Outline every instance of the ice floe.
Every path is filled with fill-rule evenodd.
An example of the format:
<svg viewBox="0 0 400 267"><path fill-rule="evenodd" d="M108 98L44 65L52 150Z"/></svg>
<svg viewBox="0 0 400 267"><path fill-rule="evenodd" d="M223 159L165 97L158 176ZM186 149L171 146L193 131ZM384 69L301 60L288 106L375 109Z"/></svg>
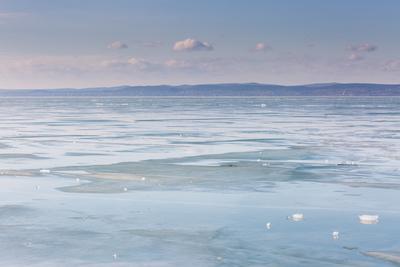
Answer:
<svg viewBox="0 0 400 267"><path fill-rule="evenodd" d="M293 214L287 217L289 220L294 221L303 221L304 219L304 215L301 213L296 213L294 214Z"/></svg>
<svg viewBox="0 0 400 267"><path fill-rule="evenodd" d="M338 231L334 231L333 233L332 231L332 238L335 240L339 239L339 232Z"/></svg>
<svg viewBox="0 0 400 267"><path fill-rule="evenodd" d="M377 224L379 221L379 215L370 215L364 214L366 215L359 215L359 222L362 224Z"/></svg>

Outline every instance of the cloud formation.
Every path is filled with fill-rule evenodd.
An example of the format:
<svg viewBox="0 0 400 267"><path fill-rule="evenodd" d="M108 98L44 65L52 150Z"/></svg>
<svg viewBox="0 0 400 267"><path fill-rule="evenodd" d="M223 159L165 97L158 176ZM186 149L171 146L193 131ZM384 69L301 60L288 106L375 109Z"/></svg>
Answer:
<svg viewBox="0 0 400 267"><path fill-rule="evenodd" d="M270 46L265 43L261 42L259 44L258 42L255 46L254 50L256 51L263 52L271 48L270 47Z"/></svg>
<svg viewBox="0 0 400 267"><path fill-rule="evenodd" d="M142 70L148 69L157 65L151 62L146 60L140 59L134 57L130 57L132 58L128 59L128 64L131 64L129 65L134 66L139 69Z"/></svg>
<svg viewBox="0 0 400 267"><path fill-rule="evenodd" d="M387 71L400 71L400 59L392 59L394 60L390 60L386 62L385 63L383 67L384 70Z"/></svg>
<svg viewBox="0 0 400 267"><path fill-rule="evenodd" d="M128 45L120 41L116 41L112 42L111 44L109 44L108 48L113 49L124 49L128 48Z"/></svg>
<svg viewBox="0 0 400 267"><path fill-rule="evenodd" d="M117 68L123 68L134 67L135 69L142 70L146 70L156 65L148 61L141 59L133 57L132 57L128 59L117 59L105 60L101 62L101 66L107 68L112 68L116 69Z"/></svg>
<svg viewBox="0 0 400 267"><path fill-rule="evenodd" d="M348 49L354 52L373 52L377 50L379 46L367 43L363 43L365 44L351 45Z"/></svg>
<svg viewBox="0 0 400 267"><path fill-rule="evenodd" d="M188 38L184 40L178 41L174 44L173 49L175 51L210 51L214 49L212 45L207 42L203 42L195 39Z"/></svg>
<svg viewBox="0 0 400 267"><path fill-rule="evenodd" d="M353 61L359 61L364 59L364 57L357 53L352 53L348 56L348 60Z"/></svg>

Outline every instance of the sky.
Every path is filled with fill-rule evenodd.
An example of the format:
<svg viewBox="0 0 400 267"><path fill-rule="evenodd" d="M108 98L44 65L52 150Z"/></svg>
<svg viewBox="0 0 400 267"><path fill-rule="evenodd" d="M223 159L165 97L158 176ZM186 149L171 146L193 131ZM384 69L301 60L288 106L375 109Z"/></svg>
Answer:
<svg viewBox="0 0 400 267"><path fill-rule="evenodd" d="M0 89L51 88L77 88L128 85L180 84L255 82L273 84L300 84L334 82L400 83L400 0L200 0L0 0Z"/></svg>

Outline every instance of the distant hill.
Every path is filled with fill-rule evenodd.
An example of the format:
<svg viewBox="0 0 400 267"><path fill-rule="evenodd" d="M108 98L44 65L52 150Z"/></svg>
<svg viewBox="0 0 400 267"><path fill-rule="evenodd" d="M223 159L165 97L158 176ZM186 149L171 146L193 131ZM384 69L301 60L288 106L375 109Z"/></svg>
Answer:
<svg viewBox="0 0 400 267"><path fill-rule="evenodd" d="M132 86L104 87L77 89L41 89L27 90L23 89L15 90L0 90L0 97L81 97L85 96L104 97L143 96L197 96L201 97L216 96L400 96L400 84L395 84L391 85L387 84L346 83L348 84L336 83L316 84L287 86L279 85L261 84L253 83L246 83L244 84L214 84L184 85L174 86L168 85L146 86Z"/></svg>

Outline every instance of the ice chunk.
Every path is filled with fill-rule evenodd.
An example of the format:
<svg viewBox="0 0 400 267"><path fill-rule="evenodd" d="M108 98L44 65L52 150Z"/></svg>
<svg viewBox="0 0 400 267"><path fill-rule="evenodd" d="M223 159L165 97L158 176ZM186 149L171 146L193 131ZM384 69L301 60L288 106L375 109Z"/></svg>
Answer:
<svg viewBox="0 0 400 267"><path fill-rule="evenodd" d="M288 219L294 221L300 221L304 220L304 215L301 213L296 213L290 216L288 216Z"/></svg>
<svg viewBox="0 0 400 267"><path fill-rule="evenodd" d="M47 174L51 172L50 170L46 169L42 169L38 172L45 174Z"/></svg>
<svg viewBox="0 0 400 267"><path fill-rule="evenodd" d="M339 239L339 232L338 231L334 231L333 233L332 231L332 238L335 240Z"/></svg>
<svg viewBox="0 0 400 267"><path fill-rule="evenodd" d="M359 218L360 223L363 224L377 224L379 221L379 215L360 215Z"/></svg>

